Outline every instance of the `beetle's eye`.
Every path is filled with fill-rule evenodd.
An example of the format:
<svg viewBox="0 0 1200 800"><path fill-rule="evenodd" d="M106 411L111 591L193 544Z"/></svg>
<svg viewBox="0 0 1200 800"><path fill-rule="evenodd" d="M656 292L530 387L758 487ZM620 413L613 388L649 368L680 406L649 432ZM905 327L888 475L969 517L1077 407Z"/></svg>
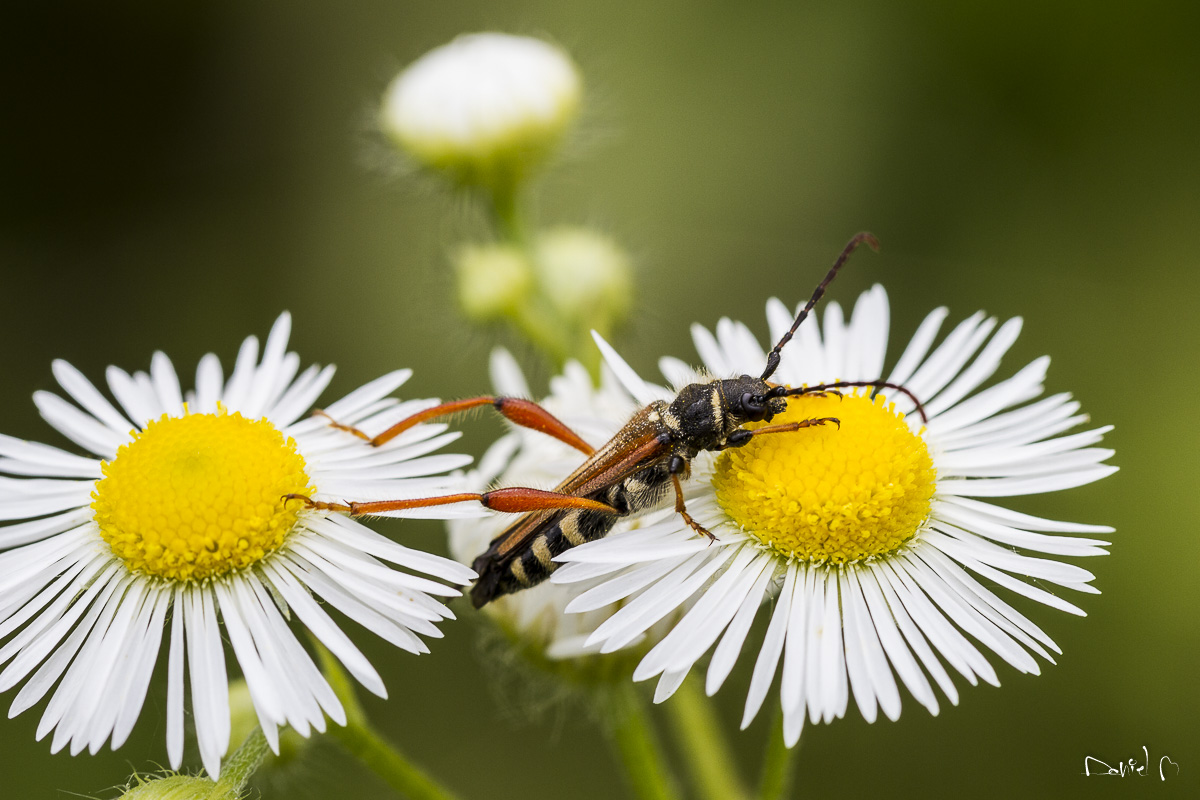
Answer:
<svg viewBox="0 0 1200 800"><path fill-rule="evenodd" d="M741 407L746 416L753 418L762 416L765 411L764 402L764 398L750 393L744 393L741 398Z"/></svg>

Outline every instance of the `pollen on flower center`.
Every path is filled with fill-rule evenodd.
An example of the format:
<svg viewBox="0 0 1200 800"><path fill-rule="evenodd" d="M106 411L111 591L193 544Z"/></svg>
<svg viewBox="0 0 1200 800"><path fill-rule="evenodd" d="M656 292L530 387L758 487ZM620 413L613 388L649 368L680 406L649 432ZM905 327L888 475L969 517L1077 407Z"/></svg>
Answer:
<svg viewBox="0 0 1200 800"><path fill-rule="evenodd" d="M834 424L757 437L744 447L724 451L717 462L712 480L718 501L733 520L768 547L786 557L815 562L848 563L891 552L913 537L929 516L936 475L925 441L910 431L903 418L885 398L848 395L840 399L835 396L791 398L787 412L772 419L772 424L833 416L841 421L840 429Z"/></svg>
<svg viewBox="0 0 1200 800"><path fill-rule="evenodd" d="M281 497L289 493L312 494L303 457L297 452L295 443L265 418L255 421L221 411L215 414L193 414L180 417L161 416L119 449L115 458L102 466L104 477L95 484L92 507L103 538L130 569L173 580L201 580L250 566L278 548L296 523L300 503L285 504Z"/></svg>

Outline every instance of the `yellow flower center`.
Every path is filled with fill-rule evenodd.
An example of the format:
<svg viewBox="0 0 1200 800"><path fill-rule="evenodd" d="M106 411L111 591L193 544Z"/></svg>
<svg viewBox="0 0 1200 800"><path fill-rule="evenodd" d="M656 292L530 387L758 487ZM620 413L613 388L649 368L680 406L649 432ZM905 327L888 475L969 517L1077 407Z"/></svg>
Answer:
<svg viewBox="0 0 1200 800"><path fill-rule="evenodd" d="M101 465L104 477L95 484L92 507L103 538L132 571L140 571L171 580L201 580L248 567L279 548L297 520L300 503L285 504L281 497L289 493L312 494L304 461L295 444L266 419L254 421L222 411L215 414L193 414L180 417L161 416L119 449L114 459Z"/></svg>
<svg viewBox="0 0 1200 800"><path fill-rule="evenodd" d="M936 475L925 441L911 431L886 397L844 396L790 398L787 413L774 417L772 424L828 417L840 419L840 429L834 424L754 437L745 447L727 450L719 457L712 480L718 501L733 520L767 547L786 557L814 562L849 563L894 551L915 535L929 516Z"/></svg>

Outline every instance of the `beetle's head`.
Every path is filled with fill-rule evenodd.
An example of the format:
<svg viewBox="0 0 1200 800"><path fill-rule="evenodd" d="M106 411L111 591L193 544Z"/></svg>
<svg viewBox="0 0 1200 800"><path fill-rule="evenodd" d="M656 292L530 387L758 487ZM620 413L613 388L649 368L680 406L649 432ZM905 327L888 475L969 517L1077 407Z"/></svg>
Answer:
<svg viewBox="0 0 1200 800"><path fill-rule="evenodd" d="M725 410L726 426L729 432L749 422L770 421L775 415L783 413L787 407L787 400L777 390L783 387L775 387L760 379L745 374L737 378L720 381L722 405Z"/></svg>

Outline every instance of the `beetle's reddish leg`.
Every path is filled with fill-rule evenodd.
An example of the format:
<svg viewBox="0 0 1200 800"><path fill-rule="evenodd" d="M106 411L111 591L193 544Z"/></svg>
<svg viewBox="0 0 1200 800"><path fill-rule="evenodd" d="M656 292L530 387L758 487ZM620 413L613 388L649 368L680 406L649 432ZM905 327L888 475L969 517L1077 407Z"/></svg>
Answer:
<svg viewBox="0 0 1200 800"><path fill-rule="evenodd" d="M479 501L485 508L506 513L524 513L542 510L568 510L575 509L617 514L616 509L604 503L587 498L524 487L508 487L481 493L462 493L434 497L379 501L336 503L316 501L302 494L288 494L283 496L284 501L301 500L311 509L341 512L356 516L471 501Z"/></svg>
<svg viewBox="0 0 1200 800"><path fill-rule="evenodd" d="M759 428L748 431L752 437L767 434L789 432L796 431L805 428L817 426L822 426L828 423L834 423L840 430L840 420L837 418L818 418L808 419L790 423L782 423L764 426Z"/></svg>
<svg viewBox="0 0 1200 800"><path fill-rule="evenodd" d="M692 518L686 509L682 488L679 476L681 474L687 475L690 471L690 465L684 457L676 454L668 461L668 467L672 480L676 498L675 511L682 517L686 524L697 533L708 537L710 544L718 540L716 536Z"/></svg>
<svg viewBox="0 0 1200 800"><path fill-rule="evenodd" d="M588 455L594 453L594 448L580 437L564 423L535 403L519 398L496 396L482 396L475 398L446 402L419 412L398 422L378 435L371 437L356 428L342 424L330 419L330 424L335 428L349 432L367 441L374 446L380 446L416 425L434 418L452 414L491 404L497 411L514 424L544 433L555 438ZM313 413L329 418L328 413L318 410Z"/></svg>
<svg viewBox="0 0 1200 800"><path fill-rule="evenodd" d="M840 427L840 420L836 418L814 418L795 422L769 425L754 429L740 429L731 434L727 439L726 447L739 447L743 446L756 436L775 433L791 432L810 427L833 423Z"/></svg>
<svg viewBox="0 0 1200 800"><path fill-rule="evenodd" d="M350 433L368 442L371 442L371 437L357 428L341 423L337 421L322 409L314 409L311 415L323 417L327 420L330 427Z"/></svg>

